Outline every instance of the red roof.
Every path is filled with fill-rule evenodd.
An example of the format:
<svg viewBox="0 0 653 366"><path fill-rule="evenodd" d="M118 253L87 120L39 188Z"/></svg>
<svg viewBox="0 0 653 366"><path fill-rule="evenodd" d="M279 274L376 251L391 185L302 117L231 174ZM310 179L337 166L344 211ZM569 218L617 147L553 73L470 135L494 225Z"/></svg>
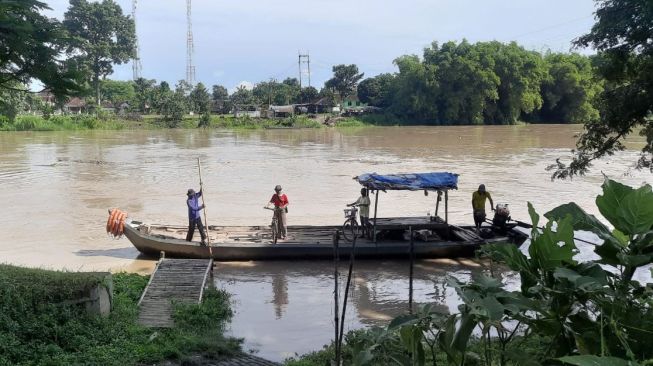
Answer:
<svg viewBox="0 0 653 366"><path fill-rule="evenodd" d="M67 103L66 102L65 107L72 108L81 108L86 106L86 102L80 98L76 97L72 97L74 98L69 99Z"/></svg>

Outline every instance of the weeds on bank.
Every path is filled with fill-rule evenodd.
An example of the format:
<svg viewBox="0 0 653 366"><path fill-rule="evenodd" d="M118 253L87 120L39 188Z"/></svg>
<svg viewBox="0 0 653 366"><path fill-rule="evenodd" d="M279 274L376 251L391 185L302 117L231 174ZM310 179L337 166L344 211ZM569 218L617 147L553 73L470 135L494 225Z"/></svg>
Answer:
<svg viewBox="0 0 653 366"><path fill-rule="evenodd" d="M636 272L653 276L653 191L649 184L634 188L606 179L602 187L604 192L596 198L597 208L611 228L572 202L560 206L544 214L545 222L529 202L528 207L533 227L527 255L514 245L485 244L480 253L520 274L521 290L508 291L501 280L487 275L475 275L468 284L451 277L447 284L455 289L462 302L453 314L439 312L427 305L415 312L397 317L385 327L350 333L342 350L344 365L483 365L487 366L524 365L632 366L653 364L653 349L650 342L653 331L653 283L642 284L633 277ZM590 231L600 239L593 249L597 259L582 262L574 237L576 231ZM321 351L286 361L291 366L325 365L334 358L333 345Z"/></svg>
<svg viewBox="0 0 653 366"><path fill-rule="evenodd" d="M167 359L181 359L195 353L202 353L214 358L232 354L240 350L240 340L223 337L224 324L231 316L228 294L209 288L201 305L176 305L174 314L175 328L154 330L137 325L137 302L148 281L148 277L123 273L113 275L114 295L112 313L105 317L89 315L81 305L70 304L67 300L79 298L84 290L101 283L103 277L92 274L49 271L0 265L0 365L10 364L23 365L58 365L81 364L126 365L155 362Z"/></svg>

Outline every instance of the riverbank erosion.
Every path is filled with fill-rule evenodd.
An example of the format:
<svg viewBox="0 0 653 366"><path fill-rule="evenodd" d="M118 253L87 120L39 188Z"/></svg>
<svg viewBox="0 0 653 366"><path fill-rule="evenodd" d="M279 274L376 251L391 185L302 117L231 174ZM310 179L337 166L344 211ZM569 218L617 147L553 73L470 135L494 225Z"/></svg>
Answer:
<svg viewBox="0 0 653 366"><path fill-rule="evenodd" d="M232 314L227 292L212 289L206 290L202 304L186 305L174 304L174 327L167 329L147 328L138 324L138 300L148 281L148 277L135 274L79 273L32 269L0 264L0 364L60 365L79 364L123 365L150 364L220 364L229 360L245 357L241 351L241 340L225 336L224 329ZM105 290L111 294L110 311L98 312L87 305L95 298L89 293Z"/></svg>

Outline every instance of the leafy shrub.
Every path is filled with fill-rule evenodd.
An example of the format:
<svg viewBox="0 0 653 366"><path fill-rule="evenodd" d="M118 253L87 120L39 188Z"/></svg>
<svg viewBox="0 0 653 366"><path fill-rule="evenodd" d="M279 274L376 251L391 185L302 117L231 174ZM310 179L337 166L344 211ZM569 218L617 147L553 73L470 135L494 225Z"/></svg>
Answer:
<svg viewBox="0 0 653 366"><path fill-rule="evenodd" d="M521 291L506 291L501 280L484 275L474 276L471 283L463 283L452 277L449 282L463 302L455 314L440 314L426 305L416 313L397 317L386 327L362 332L349 339L342 351L345 364L366 365L392 364L407 365L445 364L452 365L594 365L598 366L652 364L653 354L650 338L653 333L653 305L651 284L644 285L632 278L637 269L649 270L653 260L653 192L649 184L635 189L606 178L596 202L603 217L613 226L612 230L573 202L560 206L543 215L549 221L542 227L538 227L541 218L528 203L533 228L527 256L514 245L492 244L482 246L482 253L518 272L521 279ZM574 235L576 230L591 231L601 240L594 250L599 259L583 262L578 261ZM335 354L331 345L326 351L307 355L298 360L289 360L288 365L316 365ZM474 329L479 329L480 337L473 336Z"/></svg>

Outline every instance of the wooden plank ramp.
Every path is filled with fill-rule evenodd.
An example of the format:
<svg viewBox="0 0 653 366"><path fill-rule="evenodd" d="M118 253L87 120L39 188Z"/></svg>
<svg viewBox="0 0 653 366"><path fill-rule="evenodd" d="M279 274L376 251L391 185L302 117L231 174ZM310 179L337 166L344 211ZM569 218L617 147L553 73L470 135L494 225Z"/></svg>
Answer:
<svg viewBox="0 0 653 366"><path fill-rule="evenodd" d="M173 326L174 322L172 318L173 308L172 302L197 304L201 302L208 277L213 264L213 259L177 259L161 258L157 264L139 301L139 314L138 323L150 327L159 327L164 328Z"/></svg>

